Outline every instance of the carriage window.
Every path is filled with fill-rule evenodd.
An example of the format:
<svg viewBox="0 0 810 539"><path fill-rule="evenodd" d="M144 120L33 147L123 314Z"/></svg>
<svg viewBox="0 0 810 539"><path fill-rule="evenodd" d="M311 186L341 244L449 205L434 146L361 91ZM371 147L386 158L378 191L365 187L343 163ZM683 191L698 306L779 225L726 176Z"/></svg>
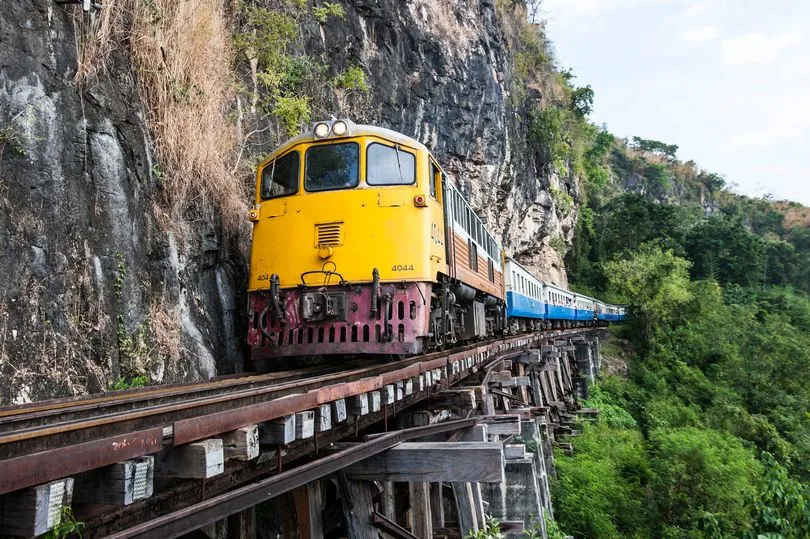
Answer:
<svg viewBox="0 0 810 539"><path fill-rule="evenodd" d="M488 277L491 282L494 282L495 280L494 265L492 259L488 260Z"/></svg>
<svg viewBox="0 0 810 539"><path fill-rule="evenodd" d="M299 186L299 152L293 151L265 166L262 171L261 194L261 199L268 199L295 194L298 190Z"/></svg>
<svg viewBox="0 0 810 539"><path fill-rule="evenodd" d="M399 148L376 143L368 145L367 154L367 185L408 185L415 183L415 155Z"/></svg>
<svg viewBox="0 0 810 539"><path fill-rule="evenodd" d="M347 143L331 144L310 147L306 153L306 166L305 187L307 191L319 191L344 189L357 187L359 179L359 144L352 142Z"/></svg>

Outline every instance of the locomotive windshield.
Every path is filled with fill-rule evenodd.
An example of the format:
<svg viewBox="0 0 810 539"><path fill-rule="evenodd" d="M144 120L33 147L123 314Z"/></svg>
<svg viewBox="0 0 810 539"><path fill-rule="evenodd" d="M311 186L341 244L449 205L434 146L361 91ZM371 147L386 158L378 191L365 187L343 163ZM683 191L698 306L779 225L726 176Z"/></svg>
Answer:
<svg viewBox="0 0 810 539"><path fill-rule="evenodd" d="M368 146L367 153L367 173L366 180L369 185L408 185L415 183L415 156L397 147L393 147L377 143L373 143Z"/></svg>
<svg viewBox="0 0 810 539"><path fill-rule="evenodd" d="M307 191L320 191L352 188L357 186L359 181L359 145L353 142L345 143L314 146L309 148L306 153L306 164L305 187Z"/></svg>
<svg viewBox="0 0 810 539"><path fill-rule="evenodd" d="M298 191L299 179L299 152L293 151L267 165L262 171L261 196L262 199L269 199L294 194Z"/></svg>

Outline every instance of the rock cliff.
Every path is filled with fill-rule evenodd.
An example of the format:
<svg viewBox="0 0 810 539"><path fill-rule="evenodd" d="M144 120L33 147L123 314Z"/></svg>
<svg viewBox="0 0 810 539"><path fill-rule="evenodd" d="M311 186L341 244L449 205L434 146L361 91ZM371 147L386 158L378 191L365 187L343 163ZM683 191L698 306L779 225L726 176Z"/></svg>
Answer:
<svg viewBox="0 0 810 539"><path fill-rule="evenodd" d="M242 369L246 236L226 230L217 214L186 215L180 227L161 210L165 168L154 140L155 127L138 85L138 75L125 38L111 43L104 69L86 83L76 83L81 28L88 16L80 8L42 0L9 2L0 18L0 377L0 405L98 391L145 377L158 382L200 379ZM546 279L567 283L560 252L572 241L579 197L578 181L570 174L560 175L551 167L539 167L528 144L527 109L544 98L539 89L515 98L511 25L495 2L488 0L343 0L345 15L326 24L310 21L301 26L301 46L309 56L321 58L334 73L348 65L360 65L367 75L371 92L363 107L353 109L356 121L380 124L416 137L430 147L493 229L499 230L506 250ZM554 192L564 192L575 202L567 208L555 202ZM168 40L157 49L170 58L173 44Z"/></svg>

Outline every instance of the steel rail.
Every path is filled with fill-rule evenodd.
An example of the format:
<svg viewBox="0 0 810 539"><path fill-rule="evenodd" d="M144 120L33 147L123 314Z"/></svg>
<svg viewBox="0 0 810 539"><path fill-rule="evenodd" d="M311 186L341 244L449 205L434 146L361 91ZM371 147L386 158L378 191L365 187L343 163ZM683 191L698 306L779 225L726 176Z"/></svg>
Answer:
<svg viewBox="0 0 810 539"><path fill-rule="evenodd" d="M578 328L523 335L474 344L452 351L441 351L381 365L244 390L217 396L192 398L188 401L154 405L133 411L106 414L98 417L27 429L0 437L0 451L6 446L5 458L0 461L0 494L104 466L128 458L156 452L166 445L179 445L230 431L243 426L269 420L357 394L365 393L436 368L446 367L458 359L481 353L510 354L501 347L587 331L591 328ZM44 437L44 442L62 443L58 447L46 446L44 450L14 454L15 443ZM159 437L154 429L158 429L164 435ZM225 410L216 408L225 405Z"/></svg>

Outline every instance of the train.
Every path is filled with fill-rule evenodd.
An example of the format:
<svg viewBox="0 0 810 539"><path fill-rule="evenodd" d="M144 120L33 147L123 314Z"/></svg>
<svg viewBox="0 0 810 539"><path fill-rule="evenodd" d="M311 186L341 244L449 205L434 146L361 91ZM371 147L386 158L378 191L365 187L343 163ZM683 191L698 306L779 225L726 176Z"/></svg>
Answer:
<svg viewBox="0 0 810 539"><path fill-rule="evenodd" d="M251 360L271 362L286 358L331 356L335 355L405 357L496 336L543 329L598 325L622 321L626 315L623 306L611 305L542 281L508 255L425 145L410 137L382 127L355 124L346 118L313 123L312 129L283 143L257 167L254 204L248 214L253 226L248 292L248 342Z"/></svg>

